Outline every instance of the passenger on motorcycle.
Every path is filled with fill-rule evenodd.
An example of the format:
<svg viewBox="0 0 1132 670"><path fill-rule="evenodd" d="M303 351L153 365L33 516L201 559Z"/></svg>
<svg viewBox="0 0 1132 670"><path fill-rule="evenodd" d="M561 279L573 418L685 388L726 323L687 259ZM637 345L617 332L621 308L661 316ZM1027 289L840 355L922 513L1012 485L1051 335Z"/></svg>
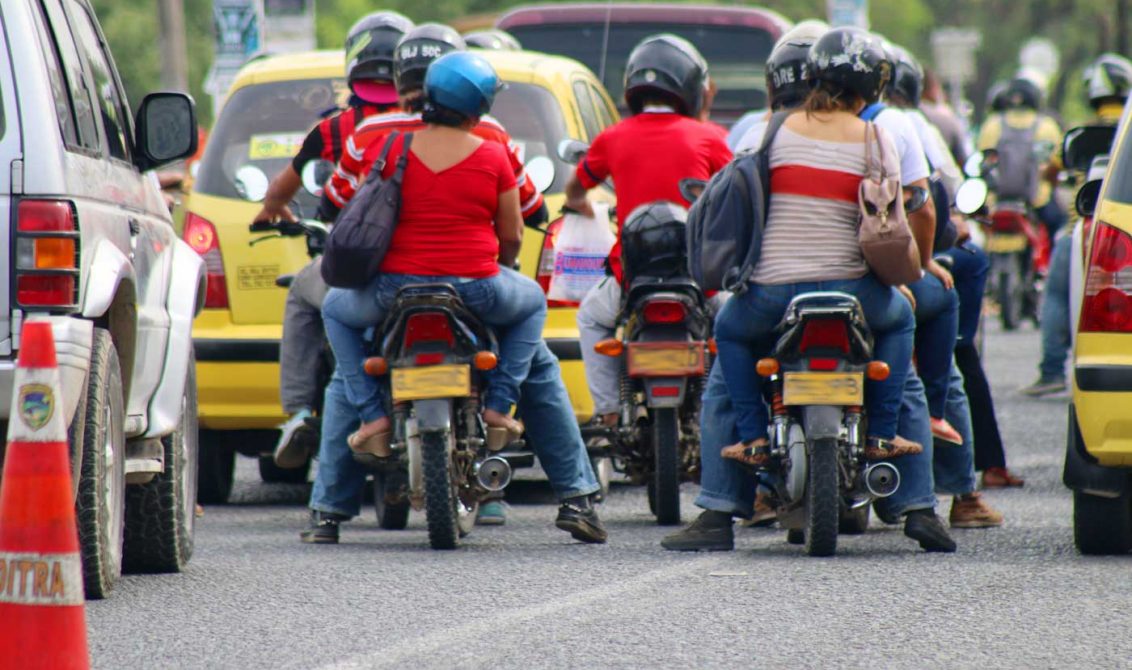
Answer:
<svg viewBox="0 0 1132 670"><path fill-rule="evenodd" d="M684 178L708 179L732 158L720 134L696 119L703 102L708 66L695 47L681 38L666 34L646 38L631 51L625 70L625 97L633 115L600 133L566 184L566 207L591 215L592 211L585 192L612 177L619 211L624 217L643 204L656 201L683 202L678 183ZM587 383L594 402L595 417L610 427L618 421L620 360L596 353L593 345L613 335L622 300L621 235L607 259L611 276L605 278L583 298L577 317Z"/></svg>
<svg viewBox="0 0 1132 670"><path fill-rule="evenodd" d="M513 167L505 147L471 132L490 109L500 82L485 59L468 53L450 53L430 64L424 79L424 129L394 139L385 175L391 174L402 151L407 153L399 221L377 277L364 290L331 289L323 305L323 316L347 396L362 418L362 426L348 438L351 448L372 453L388 452L391 425L381 384L361 371L366 351L365 330L381 324L401 286L423 283L445 283L453 285L466 307L499 332L500 362L490 379L482 417L488 426L505 428L517 439L524 429L509 413L520 400L520 384L526 379L542 344L542 330L546 314L545 295L534 281L510 269L519 250L523 228ZM560 454L557 473L546 470L563 503L556 524L583 542L605 542L606 534L588 497L598 488L581 440L576 441L577 454Z"/></svg>
<svg viewBox="0 0 1132 670"><path fill-rule="evenodd" d="M322 120L307 136L298 154L271 182L262 209L254 218L254 222L270 222L280 219L295 220L288 205L302 184L300 175L309 162L322 159L335 164L341 157L344 145L356 126L366 118L389 111L398 105L392 74L393 49L403 34L412 27L412 21L395 12L385 11L371 14L358 21L351 29L346 39L347 77L352 93L348 109ZM320 312L327 288L320 275L321 258L316 258L296 274L287 294L280 347L280 391L282 407L290 417L281 427L281 436L273 457L280 467L295 468L303 465L318 442L318 435L306 422L323 391L318 382L323 358L312 353L321 350L324 336Z"/></svg>

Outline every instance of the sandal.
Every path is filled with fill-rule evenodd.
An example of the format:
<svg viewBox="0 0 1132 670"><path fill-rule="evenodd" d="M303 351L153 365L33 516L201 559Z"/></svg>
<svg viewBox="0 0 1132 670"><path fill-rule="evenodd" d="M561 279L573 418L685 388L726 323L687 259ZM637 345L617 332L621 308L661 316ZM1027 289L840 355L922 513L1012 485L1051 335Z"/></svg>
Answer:
<svg viewBox="0 0 1132 670"><path fill-rule="evenodd" d="M393 454L390 447L391 431L385 430L362 437L359 430L347 436L347 444L352 451L358 454L369 454L385 460Z"/></svg>
<svg viewBox="0 0 1132 670"><path fill-rule="evenodd" d="M735 460L745 465L752 466L759 468L765 467L770 463L771 457L769 446L769 441L764 438L734 444L723 448L720 453L723 458Z"/></svg>
<svg viewBox="0 0 1132 670"><path fill-rule="evenodd" d="M486 424L486 438L487 446L490 451L499 451L511 444L519 440L523 434L525 429L521 422L503 414L506 424L501 426Z"/></svg>
<svg viewBox="0 0 1132 670"><path fill-rule="evenodd" d="M923 453L922 445L904 438L897 436L889 440L881 438L869 437L862 453L867 460L882 460Z"/></svg>

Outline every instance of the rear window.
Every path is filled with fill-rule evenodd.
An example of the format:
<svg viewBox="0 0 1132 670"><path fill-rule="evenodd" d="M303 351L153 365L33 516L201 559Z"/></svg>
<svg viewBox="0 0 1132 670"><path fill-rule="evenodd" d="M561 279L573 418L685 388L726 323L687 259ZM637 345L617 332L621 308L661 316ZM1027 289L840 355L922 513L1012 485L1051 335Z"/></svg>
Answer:
<svg viewBox="0 0 1132 670"><path fill-rule="evenodd" d="M502 124L514 141L520 148L524 164L537 156L548 156L555 164L555 179L548 192L559 192L563 190L565 180L571 168L557 157L557 144L566 138L566 128L562 110L556 98L546 89L536 85L521 83L509 83L497 95L490 113Z"/></svg>
<svg viewBox="0 0 1132 670"><path fill-rule="evenodd" d="M719 89L713 108L713 117L733 119L745 111L766 107L765 65L774 41L767 31L749 27L634 23L611 25L604 77L604 83L612 98L623 108L623 88L624 68L630 51L644 38L662 32L674 33L692 42L708 61L710 73ZM573 58L583 63L596 73L600 73L604 24L599 23L516 26L509 29L526 48Z"/></svg>
<svg viewBox="0 0 1132 670"><path fill-rule="evenodd" d="M311 79L268 83L244 87L236 91L228 98L211 134L198 174L194 189L209 195L231 198L241 198L234 176L242 166L258 167L270 179L286 166L298 152L306 135L320 121L320 115L335 107L346 89L344 81L328 79ZM313 195L301 189L296 198L306 216L313 216L317 203Z"/></svg>

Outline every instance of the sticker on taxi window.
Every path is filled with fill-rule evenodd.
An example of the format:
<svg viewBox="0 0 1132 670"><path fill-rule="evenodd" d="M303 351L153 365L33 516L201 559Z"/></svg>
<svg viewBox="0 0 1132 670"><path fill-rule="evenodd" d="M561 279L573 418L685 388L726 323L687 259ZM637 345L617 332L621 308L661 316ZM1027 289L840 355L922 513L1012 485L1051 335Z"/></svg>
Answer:
<svg viewBox="0 0 1132 670"><path fill-rule="evenodd" d="M271 133L252 135L249 142L248 157L252 160L261 160L290 158L297 154L300 149L306 134L300 133Z"/></svg>

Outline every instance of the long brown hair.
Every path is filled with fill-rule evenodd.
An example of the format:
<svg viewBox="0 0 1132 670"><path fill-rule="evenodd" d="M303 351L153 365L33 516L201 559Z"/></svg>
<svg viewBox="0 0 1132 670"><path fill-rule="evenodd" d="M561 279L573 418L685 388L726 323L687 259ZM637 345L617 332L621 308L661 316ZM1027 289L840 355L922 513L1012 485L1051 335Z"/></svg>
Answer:
<svg viewBox="0 0 1132 670"><path fill-rule="evenodd" d="M807 117L818 114L842 111L854 113L861 103L861 98L855 93L839 87L829 82L820 81L813 88L803 104Z"/></svg>

